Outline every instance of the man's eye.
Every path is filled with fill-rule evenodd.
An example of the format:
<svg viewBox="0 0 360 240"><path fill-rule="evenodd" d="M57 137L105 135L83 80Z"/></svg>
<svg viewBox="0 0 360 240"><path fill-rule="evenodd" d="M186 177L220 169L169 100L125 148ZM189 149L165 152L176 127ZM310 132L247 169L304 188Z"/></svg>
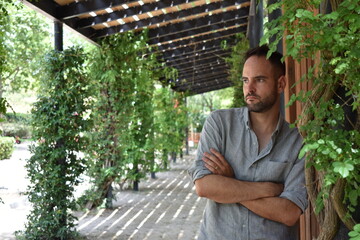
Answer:
<svg viewBox="0 0 360 240"><path fill-rule="evenodd" d="M243 82L246 83L248 82L248 79L242 79Z"/></svg>

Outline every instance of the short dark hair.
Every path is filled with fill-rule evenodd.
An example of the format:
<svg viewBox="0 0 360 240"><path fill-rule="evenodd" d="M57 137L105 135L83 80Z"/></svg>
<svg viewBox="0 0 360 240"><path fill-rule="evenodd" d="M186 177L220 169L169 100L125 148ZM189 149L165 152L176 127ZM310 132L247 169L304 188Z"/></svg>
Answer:
<svg viewBox="0 0 360 240"><path fill-rule="evenodd" d="M270 62L276 69L280 74L279 76L285 75L286 73L286 68L285 64L282 60L283 55L280 53L276 51L271 54L271 55L268 59ZM268 46L266 45L261 45L263 46L256 47L248 50L245 54L245 61L252 56L254 56L263 57L261 56L267 57L267 55L270 50Z"/></svg>

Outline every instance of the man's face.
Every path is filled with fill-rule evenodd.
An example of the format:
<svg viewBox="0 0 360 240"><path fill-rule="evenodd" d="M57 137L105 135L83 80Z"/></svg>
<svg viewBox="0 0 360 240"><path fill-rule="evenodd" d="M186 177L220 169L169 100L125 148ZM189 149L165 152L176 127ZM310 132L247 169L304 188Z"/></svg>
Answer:
<svg viewBox="0 0 360 240"><path fill-rule="evenodd" d="M242 77L243 83L243 90L245 101L250 112L255 112L262 113L267 111L271 109L277 102L279 95L278 86L278 82L275 78L274 70L270 62L264 57L253 56L246 60L244 65Z"/></svg>

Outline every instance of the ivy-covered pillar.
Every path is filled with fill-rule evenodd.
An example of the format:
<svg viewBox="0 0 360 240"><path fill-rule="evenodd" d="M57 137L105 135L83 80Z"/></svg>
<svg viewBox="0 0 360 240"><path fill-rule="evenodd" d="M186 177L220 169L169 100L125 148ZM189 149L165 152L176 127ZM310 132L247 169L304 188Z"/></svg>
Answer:
<svg viewBox="0 0 360 240"><path fill-rule="evenodd" d="M48 54L43 64L43 75L40 83L42 87L32 111L33 138L37 141L29 148L32 154L31 158L27 160L26 167L30 184L27 191L28 196L33 208L27 218L26 229L24 233L24 239L49 239L58 240L72 239L76 235L75 218L70 212L76 208L73 192L79 181L79 176L83 173L85 160L78 153L83 152L88 145L83 133L90 129L90 121L85 117L89 109L89 92L87 74L84 65L86 56L79 48L72 48L62 51L54 51Z"/></svg>
<svg viewBox="0 0 360 240"><path fill-rule="evenodd" d="M279 5L269 7L283 9L283 14L280 19L268 25L269 30L265 35L277 35L277 40L285 36L285 55L294 61L289 72L295 76L292 83L296 94L290 98L289 104L295 103L292 111L288 115L295 120L298 115L297 124L304 138L304 146L299 157L306 157L305 177L310 203L305 219L306 230L301 239L331 240L348 238L352 240L359 239L360 233L360 226L356 211L359 207L358 201L360 194L358 190L359 182L360 136L359 132L360 126L359 118L355 119L355 115L359 115L360 111L359 95L360 91L359 78L359 52L358 35L360 28L358 21L358 2L349 0L333 1L325 1L319 6L319 2L283 0ZM339 222L347 227L345 234L338 232ZM316 219L313 219L312 209L316 214ZM328 9L331 2L331 13Z"/></svg>
<svg viewBox="0 0 360 240"><path fill-rule="evenodd" d="M30 183L27 190L27 194L33 208L27 217L27 221L24 232L17 232L23 239L49 239L58 240L73 239L78 235L75 226L75 218L70 212L76 209L75 199L73 194L75 187L79 182L79 176L84 172L84 158L79 156L79 152L84 152L84 148L88 145L83 133L89 130L90 122L85 116L89 108L90 94L86 69L84 64L86 57L82 49L78 48L63 49L63 41L62 24L55 21L54 26L55 33L54 50L46 55L42 64L42 77L40 81L41 88L37 95L37 101L34 105L32 112L33 119L32 124L33 129L32 134L37 143L32 144L30 150L32 154L31 158L27 160L26 167Z"/></svg>

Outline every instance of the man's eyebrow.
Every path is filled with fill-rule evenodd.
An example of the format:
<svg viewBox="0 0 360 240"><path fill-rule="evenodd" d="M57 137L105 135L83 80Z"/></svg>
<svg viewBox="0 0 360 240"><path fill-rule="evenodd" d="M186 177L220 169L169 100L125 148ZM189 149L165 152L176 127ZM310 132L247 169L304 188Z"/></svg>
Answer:
<svg viewBox="0 0 360 240"><path fill-rule="evenodd" d="M256 78L266 78L267 80L268 76L260 75L258 76L253 77Z"/></svg>

